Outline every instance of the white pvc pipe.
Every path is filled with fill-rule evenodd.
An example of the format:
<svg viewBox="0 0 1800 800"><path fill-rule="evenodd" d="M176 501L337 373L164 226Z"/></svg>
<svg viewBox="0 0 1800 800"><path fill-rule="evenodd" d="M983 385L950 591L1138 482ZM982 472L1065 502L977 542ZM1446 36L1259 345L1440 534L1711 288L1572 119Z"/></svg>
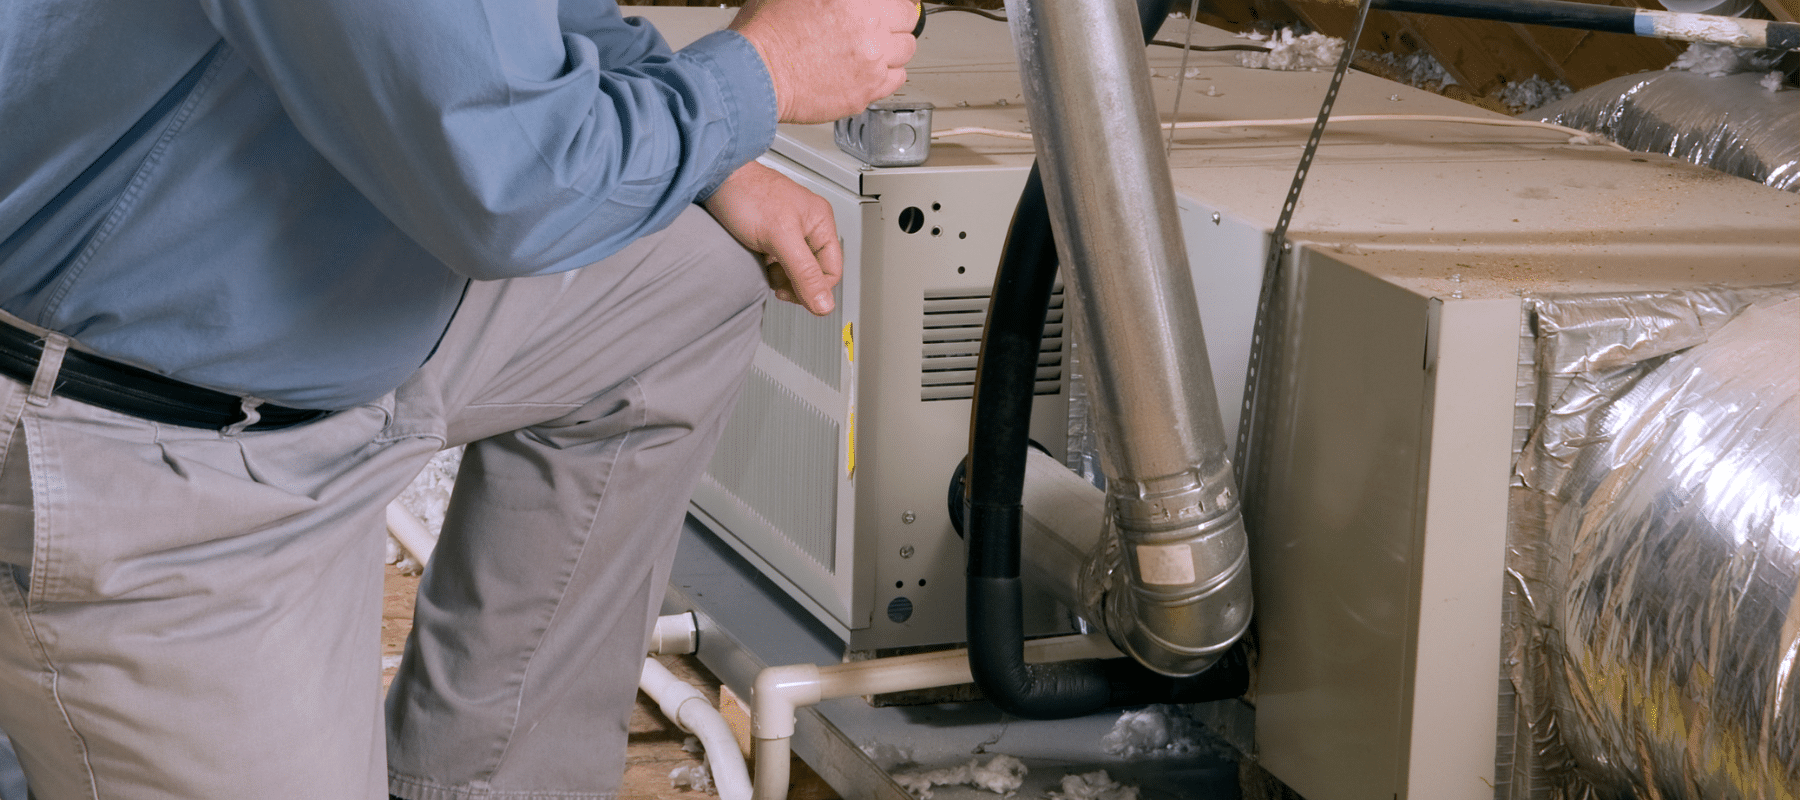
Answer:
<svg viewBox="0 0 1800 800"><path fill-rule="evenodd" d="M757 766L752 800L785 800L789 782L790 738L770 739L756 738L754 742L754 753Z"/></svg>
<svg viewBox="0 0 1800 800"><path fill-rule="evenodd" d="M786 797L791 740L794 735L797 709L829 699L924 689L968 683L972 680L966 648L929 653L828 665L798 664L767 667L758 674L752 689L752 722L756 763L753 800L782 800ZM1120 657L1120 651L1102 635L1076 635L1025 642L1025 659L1035 663L1079 659Z"/></svg>
<svg viewBox="0 0 1800 800"><path fill-rule="evenodd" d="M426 564L435 545L437 537L414 515L397 500L390 503L386 509L386 523L388 531L408 554L421 565Z"/></svg>
<svg viewBox="0 0 1800 800"><path fill-rule="evenodd" d="M697 652L697 623L695 615L691 612L659 616L653 629L649 651L652 655L685 655Z"/></svg>
<svg viewBox="0 0 1800 800"><path fill-rule="evenodd" d="M654 658L646 658L640 680L640 689L657 702L663 713L685 731L695 735L702 744L710 766L714 783L722 800L751 800L753 790L749 772L734 735L720 714L695 687L679 679Z"/></svg>

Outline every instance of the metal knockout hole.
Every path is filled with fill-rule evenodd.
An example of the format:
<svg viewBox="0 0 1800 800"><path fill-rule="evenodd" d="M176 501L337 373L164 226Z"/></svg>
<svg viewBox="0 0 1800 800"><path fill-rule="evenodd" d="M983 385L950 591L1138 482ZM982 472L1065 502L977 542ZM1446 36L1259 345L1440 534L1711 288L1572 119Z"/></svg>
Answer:
<svg viewBox="0 0 1800 800"><path fill-rule="evenodd" d="M922 229L924 223L922 210L915 206L909 206L901 211L898 220L899 227L904 232L910 234L916 233Z"/></svg>

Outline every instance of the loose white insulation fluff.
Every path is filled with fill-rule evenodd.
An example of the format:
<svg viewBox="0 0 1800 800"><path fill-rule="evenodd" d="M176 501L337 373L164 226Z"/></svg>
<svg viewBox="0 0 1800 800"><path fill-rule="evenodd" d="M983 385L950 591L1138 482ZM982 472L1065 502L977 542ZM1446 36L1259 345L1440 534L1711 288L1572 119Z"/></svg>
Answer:
<svg viewBox="0 0 1800 800"><path fill-rule="evenodd" d="M1265 45L1270 48L1268 52L1242 52L1237 55L1240 65L1250 68L1289 71L1313 71L1332 69L1343 52L1344 40L1318 33L1296 34L1293 28L1285 28L1270 34L1246 33L1239 36Z"/></svg>
<svg viewBox="0 0 1800 800"><path fill-rule="evenodd" d="M669 775L672 789L681 789L710 794L715 792L709 765L704 759L698 763L678 766L672 769Z"/></svg>
<svg viewBox="0 0 1800 800"><path fill-rule="evenodd" d="M1152 757L1179 756L1208 750L1212 748L1200 724L1178 705L1151 705L1139 710L1124 712L1109 733L1102 737L1101 748L1107 754L1130 760Z"/></svg>
<svg viewBox="0 0 1800 800"><path fill-rule="evenodd" d="M1513 110L1519 112L1531 110L1573 93L1572 87L1560 80L1552 81L1534 75L1525 80L1507 83L1501 90L1499 100Z"/></svg>
<svg viewBox="0 0 1800 800"><path fill-rule="evenodd" d="M1105 770L1087 773L1065 775L1061 781L1061 792L1051 791L1046 796L1047 800L1138 800L1139 792L1137 787L1120 784L1113 780Z"/></svg>
<svg viewBox="0 0 1800 800"><path fill-rule="evenodd" d="M1743 72L1764 71L1770 70L1783 55L1783 51L1748 49L1708 43L1693 43L1685 50L1669 68L1684 70L1715 77Z"/></svg>
<svg viewBox="0 0 1800 800"><path fill-rule="evenodd" d="M685 764L672 769L669 775L672 789L686 789L703 793L716 793L709 762L704 753L704 748L696 737L689 736L685 739L682 749L687 753L700 755L701 760L697 763Z"/></svg>
<svg viewBox="0 0 1800 800"><path fill-rule="evenodd" d="M892 774L892 778L904 788L922 800L930 800L934 795L933 786L967 785L999 794L1008 795L1018 790L1029 770L1017 757L997 755L984 764L978 759L973 759L966 764L955 767Z"/></svg>
<svg viewBox="0 0 1800 800"><path fill-rule="evenodd" d="M1421 51L1402 56L1394 53L1370 53L1359 50L1359 57L1384 65L1393 71L1396 80L1416 88L1435 89L1457 84L1455 78L1429 53Z"/></svg>
<svg viewBox="0 0 1800 800"><path fill-rule="evenodd" d="M1269 34L1239 34L1243 37L1270 47L1268 53L1240 53L1237 58L1241 66L1257 69L1297 71L1316 71L1332 69L1343 53L1344 40L1315 33L1298 34L1292 27ZM1457 84L1455 77L1429 53L1421 51L1405 55L1358 51L1357 59L1384 65L1392 73L1391 78L1414 87L1435 91ZM1531 109L1570 94L1572 90L1565 82L1548 80L1535 75L1528 79L1507 83L1501 90L1500 101L1516 112ZM1196 70L1190 68L1188 77L1195 77Z"/></svg>

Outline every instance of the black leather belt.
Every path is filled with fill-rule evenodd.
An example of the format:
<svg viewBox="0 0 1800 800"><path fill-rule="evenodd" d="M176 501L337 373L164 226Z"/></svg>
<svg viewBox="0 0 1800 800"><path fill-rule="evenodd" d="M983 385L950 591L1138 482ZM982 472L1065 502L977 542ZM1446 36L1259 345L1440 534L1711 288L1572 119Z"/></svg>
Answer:
<svg viewBox="0 0 1800 800"><path fill-rule="evenodd" d="M221 429L244 420L241 397L181 382L146 370L70 349L66 352L52 391L56 394L91 405L154 422L192 428ZM45 340L31 333L0 322L0 374L29 385L34 381ZM328 415L331 411L289 408L265 403L256 408L261 418L244 429L254 431L275 430L309 422Z"/></svg>

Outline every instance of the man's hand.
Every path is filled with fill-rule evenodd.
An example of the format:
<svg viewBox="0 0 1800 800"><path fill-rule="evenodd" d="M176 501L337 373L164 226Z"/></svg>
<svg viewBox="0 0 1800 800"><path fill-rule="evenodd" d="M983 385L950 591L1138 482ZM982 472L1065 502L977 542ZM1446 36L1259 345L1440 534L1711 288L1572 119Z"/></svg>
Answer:
<svg viewBox="0 0 1800 800"><path fill-rule="evenodd" d="M829 202L772 169L753 161L735 171L702 205L740 244L764 257L766 277L777 298L802 305L815 315L824 316L834 308L832 289L842 277L843 255Z"/></svg>
<svg viewBox="0 0 1800 800"><path fill-rule="evenodd" d="M773 77L781 122L815 123L829 121L860 112L872 102L895 92L905 81L904 65L912 58L917 45L911 33L920 12L914 0L747 0L729 27L745 36L756 48Z"/></svg>

